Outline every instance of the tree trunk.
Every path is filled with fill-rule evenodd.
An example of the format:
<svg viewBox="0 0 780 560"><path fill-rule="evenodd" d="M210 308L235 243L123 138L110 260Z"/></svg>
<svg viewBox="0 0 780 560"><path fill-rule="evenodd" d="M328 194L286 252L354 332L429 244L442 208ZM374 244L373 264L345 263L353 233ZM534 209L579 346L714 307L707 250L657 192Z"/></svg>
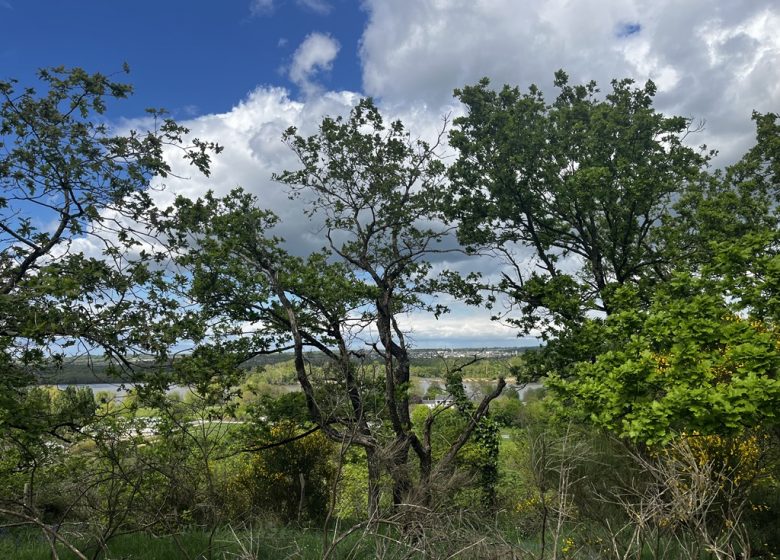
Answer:
<svg viewBox="0 0 780 560"><path fill-rule="evenodd" d="M397 448L392 455L392 469L391 476L393 480L393 504L395 508L407 500L411 486L408 469L409 442L405 437L402 441L396 440Z"/></svg>

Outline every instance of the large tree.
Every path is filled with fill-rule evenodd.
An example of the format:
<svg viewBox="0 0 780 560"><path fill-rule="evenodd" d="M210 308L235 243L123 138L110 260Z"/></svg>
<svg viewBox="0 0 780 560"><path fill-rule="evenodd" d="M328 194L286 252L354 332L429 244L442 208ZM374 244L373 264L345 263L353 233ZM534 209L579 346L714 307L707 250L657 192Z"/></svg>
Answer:
<svg viewBox="0 0 780 560"><path fill-rule="evenodd" d="M39 71L39 86L20 88L15 81L0 81L0 431L5 443L14 442L28 454L42 431L63 438L65 429L77 427L75 415L85 412L83 405L48 418L30 400L30 386L37 382L37 375L84 351L99 349L96 353L111 357L114 364L131 365L127 354L137 352L161 354L172 337L151 327L154 318L171 309L175 302L150 298L145 287L154 277L137 246L141 242L133 230L153 206L149 190L152 180L172 172L166 152L177 151L199 171L208 174L209 156L218 146L197 140L186 141L187 130L157 111L151 111L152 131L113 134L104 117L108 102L130 96L132 87L101 74L90 74L80 69L53 68ZM125 256L135 253L138 258L132 261Z"/></svg>
<svg viewBox="0 0 780 560"><path fill-rule="evenodd" d="M698 181L707 157L683 144L691 122L683 117L666 117L652 107L656 86L651 82L636 88L630 80L613 81L611 91L602 97L594 82L571 86L565 73L559 70L554 79L560 94L549 104L534 85L525 93L509 85L495 91L487 79L454 93L466 105L467 115L457 119L449 141L459 151L457 160L450 170L452 196L449 216L459 221L459 239L475 250L497 251L508 265L500 281L494 284L521 313L508 318L527 332L538 332L549 342L549 354L560 353L556 368L565 367L566 357L590 351L589 318L610 313L620 304L612 297L617 287L627 284L648 288L667 276L672 263L661 227L673 214L672 206L687 186Z"/></svg>
<svg viewBox="0 0 780 560"><path fill-rule="evenodd" d="M533 373L546 375L562 412L610 430L626 438L652 443L664 442L683 431L730 434L762 426L774 426L779 387L777 377L777 258L778 134L777 115L756 113L757 143L739 162L723 170L709 171L707 153L686 146L690 120L661 114L653 108L654 84L636 87L628 80L612 82L612 91L602 98L593 83L572 87L561 71L555 76L560 95L549 105L534 86L523 95L514 87L493 91L486 80L455 93L468 108L450 137L460 156L451 170L452 185L451 216L460 220L460 238L476 249L493 249L509 264L495 289L504 292L522 314L510 319L528 332L537 328L548 344L538 354Z"/></svg>
<svg viewBox="0 0 780 560"><path fill-rule="evenodd" d="M713 174L705 184L706 188L688 193L686 212L676 216L692 246L697 248L697 259L677 266L677 271L653 294L649 308L637 301L636 289L623 289L628 304L607 319L605 332L606 348L593 362L578 363L573 378L550 380L567 411L627 438L650 443L664 442L683 432L705 434L733 435L752 430L768 430L780 436L777 408L780 404L780 336L777 329L780 316L780 233L777 226L778 162L780 131L775 114L755 115L757 132L756 143L739 162Z"/></svg>
<svg viewBox="0 0 780 560"><path fill-rule="evenodd" d="M301 162L300 170L281 173L276 179L292 188L291 195L305 194L309 215L322 222L325 248L304 259L289 255L270 230L277 218L256 206L257 201L239 191L221 200L210 196L194 204L180 199L171 223L179 232L181 245L192 244L180 260L193 272L193 295L216 325L226 321L225 332L232 336L239 335L240 325L253 324L259 328L256 337L244 337L247 355L289 348L294 352L296 371L312 420L334 440L363 446L368 456L371 512L378 504L377 483L382 469L388 469L394 480L394 502L408 499L413 479L408 466L411 449L419 463L419 481L424 489L435 472L446 472L487 412L489 402L501 392L505 381L500 380L494 392L474 407L468 400L456 371L450 378L450 387L467 422L440 461L433 465L431 439L432 415L420 434L412 426L409 395L410 373L409 340L401 322L403 313L413 310L442 311L432 303L431 257L445 251L440 245L449 232L438 220L443 191L444 168L436 153L437 146L411 140L400 121L385 125L377 108L367 99L354 108L348 118L324 118L317 134L305 138L290 128L284 138ZM314 348L325 356L327 380L316 379L304 351Z"/></svg>

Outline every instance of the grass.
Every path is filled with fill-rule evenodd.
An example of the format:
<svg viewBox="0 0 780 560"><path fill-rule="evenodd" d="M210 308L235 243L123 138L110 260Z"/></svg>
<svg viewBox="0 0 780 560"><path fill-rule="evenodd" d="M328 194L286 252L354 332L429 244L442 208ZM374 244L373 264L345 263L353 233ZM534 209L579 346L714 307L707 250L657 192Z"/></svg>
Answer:
<svg viewBox="0 0 780 560"><path fill-rule="evenodd" d="M320 560L323 556L323 533L318 529L308 529L259 525L251 529L233 531L229 528L222 529L210 539L209 534L198 530L185 531L177 536L156 536L146 533L123 535L111 540L106 550L95 556L96 549L87 547L84 542L73 541L89 559L112 560L278 560ZM365 540L361 531L357 531L343 540L331 558L335 560L369 560L382 556L389 560L400 559L421 560L425 558L447 557L454 551L443 543L444 548L429 549L429 556L412 553L408 547L399 544L392 532L386 533L384 538L369 537ZM40 532L26 529L0 532L0 559L19 560L49 560L51 556L50 548ZM530 537L507 525L502 532L505 546L494 548L489 545L476 548L464 547L455 557L459 559L505 557L510 547L516 558L537 558L541 551L539 536ZM587 530L582 530L577 534L565 535L559 542L559 552L567 558L587 560L611 557L606 542L596 546L596 535ZM61 545L56 550L61 560L77 560L76 556ZM688 557L672 546L665 558L680 559ZM650 560L657 557L646 547L641 555L642 560ZM699 557L703 560L711 558L703 551ZM771 555L755 557L770 560L776 556ZM552 544L548 539L547 554L551 552Z"/></svg>
<svg viewBox="0 0 780 560"><path fill-rule="evenodd" d="M107 559L141 559L158 560L181 558L204 558L203 553L208 547L208 535L203 533L190 533L182 535L178 538L181 546L171 536L159 537L141 533L130 535L123 535L109 541L107 552L97 557ZM40 532L24 531L0 536L0 557L18 560L46 560L51 558L51 549ZM77 556L61 545L57 545L57 552L61 560L76 560ZM82 547L82 551L87 557L92 558L96 548ZM75 539L72 543L77 546L84 546ZM222 552L230 552L227 548Z"/></svg>
<svg viewBox="0 0 780 560"><path fill-rule="evenodd" d="M119 536L109 542L106 550L96 556L102 560L174 560L178 559L197 560L320 560L323 556L323 533L317 529L308 530L289 527L258 526L251 530L232 531L228 528L216 533L209 547L209 534L198 531L185 531L175 539L171 536L158 537L145 533ZM398 543L397 536L390 531L380 538L374 537L365 538L361 531L356 531L343 539L329 558L336 560L367 560L376 558L381 555L389 560L402 558L415 560L427 557L410 552L409 548ZM49 560L51 556L50 548L40 532L24 530L0 533L0 559L27 560ZM60 560L77 560L76 556L59 544L57 551ZM91 560L97 549L87 547L84 542L72 541ZM468 553L457 558L471 558ZM444 541L441 546L448 547Z"/></svg>
<svg viewBox="0 0 780 560"><path fill-rule="evenodd" d="M176 536L156 536L146 533L139 533L119 536L109 541L106 550L96 557L103 560L171 560L175 559L202 560L297 559L304 560L313 560L322 558L322 533L317 530L286 528L263 527L252 530L233 531L226 529L216 533L209 547L209 534L201 531L188 531ZM29 530L17 530L0 533L0 558L18 560L47 560L51 558L50 547L40 532ZM75 539L68 541L78 547L91 560L97 549ZM77 560L76 556L62 545L57 545L57 554L61 560ZM364 558L374 558L373 553L367 554ZM345 543L345 548L350 548L349 543ZM335 554L334 559L343 557Z"/></svg>

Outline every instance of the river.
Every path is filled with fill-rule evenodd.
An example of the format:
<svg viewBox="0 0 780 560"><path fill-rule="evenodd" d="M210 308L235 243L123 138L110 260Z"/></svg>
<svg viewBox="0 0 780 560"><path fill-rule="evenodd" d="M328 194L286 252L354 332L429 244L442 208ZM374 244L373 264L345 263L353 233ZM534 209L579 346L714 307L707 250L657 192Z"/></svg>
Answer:
<svg viewBox="0 0 780 560"><path fill-rule="evenodd" d="M70 386L78 388L90 388L94 394L101 392L113 393L116 399L123 399L133 388L135 384L127 383L90 383L88 384L59 384L55 386L60 389ZM492 389L494 381L486 379L471 379L463 381L468 394L474 399L480 398L484 391ZM412 377L416 393L424 395L432 384L437 384L443 388L446 382L443 378L428 378ZM541 383L535 382L522 385L506 385L505 394L512 390L516 391L520 400L524 400L528 392L544 387ZM190 389L185 386L173 385L169 390L169 394L174 392L183 398ZM287 392L291 392L301 390L298 384L284 384L276 386Z"/></svg>
<svg viewBox="0 0 780 560"><path fill-rule="evenodd" d="M68 387L74 387L78 389L88 388L92 390L93 394L101 392L106 392L114 394L115 399L122 399L127 396L130 391L134 388L136 384L130 383L87 383L85 384L59 384L55 385L58 389L62 390ZM168 394L174 393L182 397L190 390L185 386L173 385L168 389Z"/></svg>

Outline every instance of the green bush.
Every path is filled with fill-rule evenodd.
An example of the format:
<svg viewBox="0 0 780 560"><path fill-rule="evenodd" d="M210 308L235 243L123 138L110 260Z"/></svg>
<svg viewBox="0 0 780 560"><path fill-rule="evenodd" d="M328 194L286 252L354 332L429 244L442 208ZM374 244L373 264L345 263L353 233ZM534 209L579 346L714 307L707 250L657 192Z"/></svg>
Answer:
<svg viewBox="0 0 780 560"><path fill-rule="evenodd" d="M303 438L286 444L257 452L245 468L234 480L230 487L230 492L244 492L248 495L250 510L256 514L271 513L283 522L306 521L318 522L327 515L336 463L336 445L320 432L316 432ZM269 431L273 442L289 439L300 433L297 425L291 422L279 422Z"/></svg>

